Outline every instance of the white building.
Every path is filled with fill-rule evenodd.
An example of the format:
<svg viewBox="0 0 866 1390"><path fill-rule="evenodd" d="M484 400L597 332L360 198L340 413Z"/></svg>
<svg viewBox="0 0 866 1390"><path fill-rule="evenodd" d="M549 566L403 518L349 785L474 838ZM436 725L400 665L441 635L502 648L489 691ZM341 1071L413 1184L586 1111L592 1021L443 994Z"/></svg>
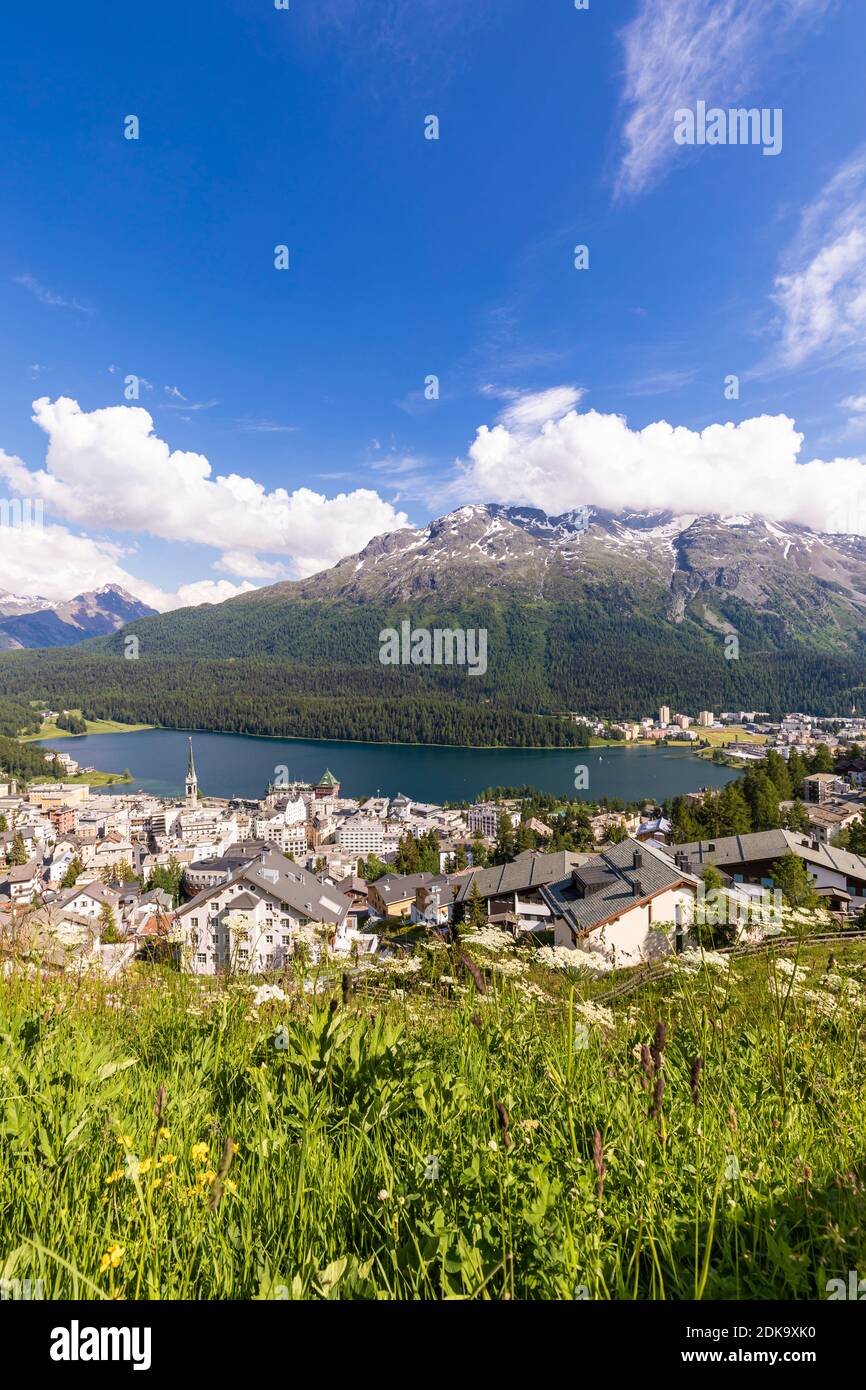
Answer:
<svg viewBox="0 0 866 1390"><path fill-rule="evenodd" d="M323 885L313 874L286 859L278 850L268 850L255 862L242 865L227 881L206 889L176 911L174 936L180 943L183 968L195 974L211 975L228 970L256 974L282 968L291 957L302 929L319 923L325 935L335 937L343 930L351 901L330 885Z"/></svg>
<svg viewBox="0 0 866 1390"><path fill-rule="evenodd" d="M493 802L485 802L472 805L467 812L467 821L470 833L480 830L484 837L495 839L498 833L499 820L504 808ZM520 821L520 812L505 810L513 827L519 826Z"/></svg>
<svg viewBox="0 0 866 1390"><path fill-rule="evenodd" d="M366 816L362 813L357 813L342 824L337 831L337 843L341 851L350 855L379 854L383 852L385 845L385 827L382 821L375 817Z"/></svg>

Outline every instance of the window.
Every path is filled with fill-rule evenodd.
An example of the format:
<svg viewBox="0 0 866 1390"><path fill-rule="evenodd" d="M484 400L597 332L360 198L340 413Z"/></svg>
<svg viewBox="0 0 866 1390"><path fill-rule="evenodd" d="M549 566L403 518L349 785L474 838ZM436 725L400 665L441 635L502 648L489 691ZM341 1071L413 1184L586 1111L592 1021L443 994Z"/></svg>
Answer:
<svg viewBox="0 0 866 1390"><path fill-rule="evenodd" d="M199 964L207 964L207 957L206 953L198 953L196 959Z"/></svg>
<svg viewBox="0 0 866 1390"><path fill-rule="evenodd" d="M190 919L190 925L194 928L198 928L198 920L197 916Z"/></svg>
<svg viewBox="0 0 866 1390"><path fill-rule="evenodd" d="M266 943L270 945L273 943L273 934L266 934Z"/></svg>

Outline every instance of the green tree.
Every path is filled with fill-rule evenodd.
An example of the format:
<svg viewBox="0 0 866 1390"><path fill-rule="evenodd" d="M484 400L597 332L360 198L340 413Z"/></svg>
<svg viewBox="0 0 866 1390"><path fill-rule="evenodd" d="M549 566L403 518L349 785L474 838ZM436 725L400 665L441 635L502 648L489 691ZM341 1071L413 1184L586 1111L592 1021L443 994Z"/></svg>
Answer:
<svg viewBox="0 0 866 1390"><path fill-rule="evenodd" d="M817 748L809 763L811 773L830 773L834 771L834 761L829 749L826 744L820 743Z"/></svg>
<svg viewBox="0 0 866 1390"><path fill-rule="evenodd" d="M808 833L811 829L809 817L801 800L793 800L790 806L782 813L783 827L788 830L800 833Z"/></svg>
<svg viewBox="0 0 866 1390"><path fill-rule="evenodd" d="M514 857L515 840L514 829L510 817L503 808L499 817L496 843L494 851L494 863L500 865L510 862Z"/></svg>
<svg viewBox="0 0 866 1390"><path fill-rule="evenodd" d="M67 889L73 887L81 873L84 871L84 865L80 858L76 855L70 862L64 874L60 885L61 889Z"/></svg>
<svg viewBox="0 0 866 1390"><path fill-rule="evenodd" d="M790 800L793 796L793 788L792 781L787 764L778 752L773 749L769 749L766 754L765 767L767 773L776 788L780 800Z"/></svg>
<svg viewBox="0 0 866 1390"><path fill-rule="evenodd" d="M730 836L749 833L752 825L751 812L739 781L735 780L728 783L721 792L718 799L719 819L719 835Z"/></svg>
<svg viewBox="0 0 866 1390"><path fill-rule="evenodd" d="M100 940L102 944L118 944L124 939L118 929L114 912L109 903L103 903L99 916L100 928Z"/></svg>
<svg viewBox="0 0 866 1390"><path fill-rule="evenodd" d="M468 904L465 919L469 929L480 929L485 925L487 918L487 913L485 901L480 892L477 882L477 878L473 877L468 898Z"/></svg>
<svg viewBox="0 0 866 1390"><path fill-rule="evenodd" d="M14 835L11 849L9 853L8 860L9 864L13 866L21 866L27 863L27 854L23 837L20 831L16 831Z"/></svg>
<svg viewBox="0 0 866 1390"><path fill-rule="evenodd" d="M772 865L771 872L775 888L781 892L786 903L793 908L815 909L820 903L814 884L807 871L805 863L799 856L789 851Z"/></svg>

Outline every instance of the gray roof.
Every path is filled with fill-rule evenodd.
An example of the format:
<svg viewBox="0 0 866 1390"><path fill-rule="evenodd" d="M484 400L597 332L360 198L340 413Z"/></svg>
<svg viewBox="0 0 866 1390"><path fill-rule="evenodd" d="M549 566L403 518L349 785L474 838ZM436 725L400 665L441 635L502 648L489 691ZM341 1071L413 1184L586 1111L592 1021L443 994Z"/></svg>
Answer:
<svg viewBox="0 0 866 1390"><path fill-rule="evenodd" d="M430 883L437 875L425 871L414 874L406 875L393 874L384 876L368 886L375 889L378 894L386 905L414 896L415 890L419 887Z"/></svg>
<svg viewBox="0 0 866 1390"><path fill-rule="evenodd" d="M574 933L586 932L614 919L633 906L681 883L697 885L697 878L676 865L667 853L657 846L628 837L620 843L589 859L566 877L542 889L542 896L556 917L563 919Z"/></svg>
<svg viewBox="0 0 866 1390"><path fill-rule="evenodd" d="M557 881L569 873L573 867L587 860L587 855L561 851L549 855L526 850L510 863L486 869L479 868L449 876L451 883L460 887L454 902L461 903L470 895L474 882L482 898L489 898L538 888Z"/></svg>
<svg viewBox="0 0 866 1390"><path fill-rule="evenodd" d="M676 847L677 851L687 855L692 869L708 864L720 866L774 861L791 852L807 862L855 879L866 881L866 858L826 844L816 844L810 837L799 832L778 829L685 843Z"/></svg>
<svg viewBox="0 0 866 1390"><path fill-rule="evenodd" d="M351 901L334 888L321 883L315 876L291 861L277 850L268 850L262 858L250 863L242 863L225 882L205 889L176 910L176 917L183 917L207 900L222 893L228 884L249 885L259 896L267 894L286 904L299 914L317 921L336 923L343 921L351 906Z"/></svg>

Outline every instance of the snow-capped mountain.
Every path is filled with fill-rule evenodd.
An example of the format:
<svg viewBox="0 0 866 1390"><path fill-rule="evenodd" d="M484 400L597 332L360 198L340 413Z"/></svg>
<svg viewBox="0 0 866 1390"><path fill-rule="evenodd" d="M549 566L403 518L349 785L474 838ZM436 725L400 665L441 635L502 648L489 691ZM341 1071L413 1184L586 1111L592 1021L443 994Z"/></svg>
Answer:
<svg viewBox="0 0 866 1390"><path fill-rule="evenodd" d="M0 591L0 649L69 646L91 637L103 635L116 631L135 618L153 615L155 611L117 585L110 584L96 590L83 593L68 600L52 601L36 596L24 597Z"/></svg>

